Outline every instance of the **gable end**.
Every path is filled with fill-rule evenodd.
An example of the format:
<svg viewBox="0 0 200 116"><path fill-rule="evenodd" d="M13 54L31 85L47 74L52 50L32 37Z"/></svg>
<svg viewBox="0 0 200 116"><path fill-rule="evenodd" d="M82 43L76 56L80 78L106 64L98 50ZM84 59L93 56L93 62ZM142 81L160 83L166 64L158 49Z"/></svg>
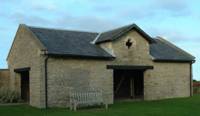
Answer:
<svg viewBox="0 0 200 116"><path fill-rule="evenodd" d="M10 49L8 55L6 59L8 61L9 58L12 50L15 42L18 35L19 33L20 35L20 30L24 29L25 30L31 33L31 35L35 38L33 40L36 44L41 50L41 51L45 51L46 49L46 48L39 40L35 35L36 34L32 33L31 29L30 31L29 28L24 24L20 24L18 28L15 36Z"/></svg>
<svg viewBox="0 0 200 116"><path fill-rule="evenodd" d="M131 24L133 25L130 25L119 28L109 31L102 33L101 34L98 38L95 43L98 44L106 42L108 42L116 40L123 36L123 35L127 33L133 29L135 30L140 34L150 43L154 43L154 40L146 33L139 27L135 24Z"/></svg>

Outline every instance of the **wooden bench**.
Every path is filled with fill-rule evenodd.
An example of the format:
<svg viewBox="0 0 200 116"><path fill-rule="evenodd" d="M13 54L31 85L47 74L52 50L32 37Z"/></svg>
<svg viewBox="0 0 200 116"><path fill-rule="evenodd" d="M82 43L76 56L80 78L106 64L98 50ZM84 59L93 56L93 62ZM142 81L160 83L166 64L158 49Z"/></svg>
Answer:
<svg viewBox="0 0 200 116"><path fill-rule="evenodd" d="M80 105L87 106L103 105L105 105L106 110L108 107L107 103L104 103L103 99L102 92L98 90L88 90L83 92L79 91L70 91L70 110L72 110L76 111L77 109L77 107L82 106Z"/></svg>

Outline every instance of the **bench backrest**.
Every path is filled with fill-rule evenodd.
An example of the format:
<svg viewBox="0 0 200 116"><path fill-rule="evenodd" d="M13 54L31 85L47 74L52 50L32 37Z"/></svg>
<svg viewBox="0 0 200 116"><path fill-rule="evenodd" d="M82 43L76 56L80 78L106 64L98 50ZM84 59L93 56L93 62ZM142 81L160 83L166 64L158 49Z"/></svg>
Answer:
<svg viewBox="0 0 200 116"><path fill-rule="evenodd" d="M102 92L98 90L91 90L82 92L76 91L71 91L70 94L70 102L73 103L75 102L79 104L90 104L103 103L103 99Z"/></svg>

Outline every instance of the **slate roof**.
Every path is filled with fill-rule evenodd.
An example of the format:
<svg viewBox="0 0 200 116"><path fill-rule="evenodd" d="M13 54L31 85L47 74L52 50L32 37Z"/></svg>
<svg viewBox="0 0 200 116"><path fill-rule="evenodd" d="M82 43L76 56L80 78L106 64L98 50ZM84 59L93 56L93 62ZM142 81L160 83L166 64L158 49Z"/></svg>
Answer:
<svg viewBox="0 0 200 116"><path fill-rule="evenodd" d="M155 58L152 60L157 61L194 61L195 59L195 57L193 56L181 49L176 46L168 41L167 41L164 39L159 37L159 38L154 39L156 43L150 44L150 53L153 58Z"/></svg>
<svg viewBox="0 0 200 116"><path fill-rule="evenodd" d="M41 28L29 26L28 27L37 37L40 41L46 48L48 52L48 55L57 56L77 57L80 58L84 57L91 58L104 58L112 59L115 57L110 54L98 46L97 44L108 41L114 41L127 32L132 29L134 29L140 33L150 44L150 53L153 58L154 61L186 61L194 61L196 57L194 57L188 53L177 47L171 43L161 38L154 39L152 38L143 31L137 26L137 25L134 24L126 26L120 28L109 31L102 33L83 32L79 31L61 30L53 29Z"/></svg>
<svg viewBox="0 0 200 116"><path fill-rule="evenodd" d="M41 42L47 49L48 53L48 55L67 56L76 57L82 57L101 58L113 58L113 56L108 53L101 48L94 44L89 43L94 40L94 38L99 34L97 33L84 32L74 31L61 30L51 29L41 28L33 27L29 26L29 28L37 37Z"/></svg>
<svg viewBox="0 0 200 116"><path fill-rule="evenodd" d="M101 33L100 34L100 35L96 41L95 43L101 43L109 41L113 41L119 38L124 34L131 30L132 29L134 29L142 35L145 39L151 43L152 43L155 41L147 34L135 24L132 24L130 25L125 26L112 30Z"/></svg>

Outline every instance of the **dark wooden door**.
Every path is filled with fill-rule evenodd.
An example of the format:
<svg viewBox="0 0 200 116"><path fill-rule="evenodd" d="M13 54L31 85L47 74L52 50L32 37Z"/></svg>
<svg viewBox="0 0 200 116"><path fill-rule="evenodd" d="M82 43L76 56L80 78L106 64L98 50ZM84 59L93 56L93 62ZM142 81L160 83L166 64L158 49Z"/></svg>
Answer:
<svg viewBox="0 0 200 116"><path fill-rule="evenodd" d="M30 93L29 80L29 72L25 72L21 73L21 96L22 100L26 101L27 103L29 101Z"/></svg>
<svg viewBox="0 0 200 116"><path fill-rule="evenodd" d="M136 74L134 78L134 94L135 96L134 97L138 98L136 97L140 98L143 97L144 89L144 82L143 78L144 80L143 76L143 72L139 71L136 73L134 74Z"/></svg>
<svg viewBox="0 0 200 116"><path fill-rule="evenodd" d="M114 95L115 99L119 99L136 98L143 98L144 88L143 71L141 70L114 70Z"/></svg>
<svg viewBox="0 0 200 116"><path fill-rule="evenodd" d="M130 79L131 78L127 77L127 72L124 70L114 70L114 95L115 99L125 99L130 98Z"/></svg>

